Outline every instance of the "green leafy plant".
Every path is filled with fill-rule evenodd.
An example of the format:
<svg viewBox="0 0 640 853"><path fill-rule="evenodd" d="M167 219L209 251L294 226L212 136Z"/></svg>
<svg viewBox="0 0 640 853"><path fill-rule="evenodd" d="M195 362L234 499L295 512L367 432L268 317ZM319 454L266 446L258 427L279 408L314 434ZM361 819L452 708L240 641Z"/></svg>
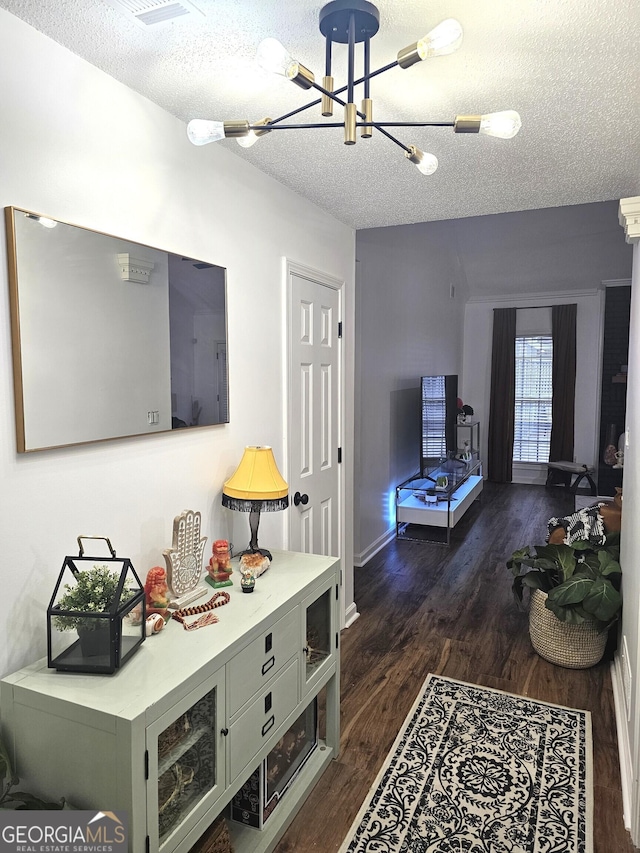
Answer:
<svg viewBox="0 0 640 853"><path fill-rule="evenodd" d="M46 802L29 793L13 790L19 782L18 777L13 770L6 746L0 737L0 809L9 810L59 810L64 808L65 802L64 798L57 802Z"/></svg>
<svg viewBox="0 0 640 853"><path fill-rule="evenodd" d="M60 630L71 630L80 627L91 630L99 628L103 620L87 618L87 614L104 612L112 605L117 592L120 576L119 572L111 571L107 565L94 565L92 569L77 572L75 584L64 584L64 593L56 604L54 609L74 611L85 615L61 616L54 616L54 624Z"/></svg>
<svg viewBox="0 0 640 853"><path fill-rule="evenodd" d="M622 605L622 597L620 592L619 533L609 533L603 545L598 545L580 539L570 544L528 546L514 552L506 564L513 576L513 591L517 601L522 604L524 588L541 590L547 593L546 606L561 621L570 623L595 622L606 628L617 618Z"/></svg>

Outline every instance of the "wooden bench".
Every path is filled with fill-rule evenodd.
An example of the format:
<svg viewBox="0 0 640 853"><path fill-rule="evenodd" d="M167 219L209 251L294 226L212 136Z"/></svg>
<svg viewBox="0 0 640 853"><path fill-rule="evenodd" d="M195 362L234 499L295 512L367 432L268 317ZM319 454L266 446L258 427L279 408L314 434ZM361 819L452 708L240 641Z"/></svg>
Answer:
<svg viewBox="0 0 640 853"><path fill-rule="evenodd" d="M575 494L581 481L586 478L589 484L591 491L591 495L596 495L597 491L595 482L591 475L595 470L594 466L566 461L548 462L548 472L545 486L549 487L557 485L562 485L571 493ZM573 474L577 475L572 484Z"/></svg>

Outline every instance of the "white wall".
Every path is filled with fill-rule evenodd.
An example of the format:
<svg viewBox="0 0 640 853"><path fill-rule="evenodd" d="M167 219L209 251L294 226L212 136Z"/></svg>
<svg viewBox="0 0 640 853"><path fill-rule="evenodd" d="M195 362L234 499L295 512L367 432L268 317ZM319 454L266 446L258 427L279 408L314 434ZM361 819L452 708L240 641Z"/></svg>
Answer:
<svg viewBox="0 0 640 853"><path fill-rule="evenodd" d="M0 623L0 675L46 654L46 608L64 555L76 553L78 534L108 535L120 556L129 556L141 576L162 560L162 550L170 545L173 517L187 507L202 511L204 531L210 540L227 536L240 546L249 538L247 515L223 510L220 504L221 485L236 467L245 444L272 444L279 465L285 463L284 255L346 281L345 345L348 377L353 369L354 234L352 230L234 156L229 143L201 149L187 142L184 124L0 9L0 206L14 205L227 267L228 273L230 424L198 430L18 455L15 438L5 241L0 239L0 447L2 619ZM259 535L266 546L284 547L284 512L264 515ZM347 404L346 465L352 458L352 405ZM354 596L349 556L344 594L347 606ZM350 530L352 477L347 475L346 525Z"/></svg>
<svg viewBox="0 0 640 853"><path fill-rule="evenodd" d="M465 284L460 272L455 243L449 223L438 222L424 224L363 230L357 233L357 280L356 329L358 344L356 363L356 431L355 558L357 564L364 564L395 532L395 486L417 472L420 466L420 377L426 374L461 374Z"/></svg>
<svg viewBox="0 0 640 853"><path fill-rule="evenodd" d="M616 656L617 685L615 679L618 733L622 762L623 789L627 796L625 803L626 822L632 827L632 838L637 846L640 841L640 698L640 570L638 558L640 551L640 526L637 522L640 512L640 242L635 242L632 281L626 419L628 443L625 449L623 480L623 520L621 534L621 552L623 608L619 647ZM624 695L625 681L629 690L630 708L626 706ZM622 659L623 649L628 660ZM631 675L627 681L627 672Z"/></svg>
<svg viewBox="0 0 640 853"><path fill-rule="evenodd" d="M601 347L601 334L604 305L604 290L599 291L541 294L529 298L517 297L471 302L466 305L464 327L465 350L462 387L465 401L469 401L481 423L481 457L487 459L493 314L494 308L514 307L527 309L555 304L577 303L576 356L576 398L574 444L574 456L579 463L597 464L597 451L600 399ZM514 482L545 482L547 467L531 465L514 466ZM539 314L527 311L530 320L533 314L533 326L541 319Z"/></svg>

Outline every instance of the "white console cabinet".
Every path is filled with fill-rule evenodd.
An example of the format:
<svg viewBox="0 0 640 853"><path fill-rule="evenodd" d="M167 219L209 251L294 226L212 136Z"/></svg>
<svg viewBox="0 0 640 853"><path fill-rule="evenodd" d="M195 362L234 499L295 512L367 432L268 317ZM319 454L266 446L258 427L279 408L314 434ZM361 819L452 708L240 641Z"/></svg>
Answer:
<svg viewBox="0 0 640 853"><path fill-rule="evenodd" d="M234 572L230 603L216 610L220 622L188 633L174 620L159 634L147 639L128 663L114 675L63 673L48 669L46 659L9 676L0 682L0 708L3 730L24 786L49 799L67 798L76 808L127 811L131 853L186 853L228 803L243 783L321 690L326 689L326 734L262 830L239 825L232 828L235 853L271 851L329 762L337 756L339 741L339 562L335 558L275 551L271 568L256 582L254 593L241 593L238 571Z"/></svg>

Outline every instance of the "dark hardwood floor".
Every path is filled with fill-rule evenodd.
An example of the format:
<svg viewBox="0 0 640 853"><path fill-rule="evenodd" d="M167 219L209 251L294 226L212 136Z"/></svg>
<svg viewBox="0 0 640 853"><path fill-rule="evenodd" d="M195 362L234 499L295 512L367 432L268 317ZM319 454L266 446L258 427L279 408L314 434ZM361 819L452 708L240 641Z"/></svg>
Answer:
<svg viewBox="0 0 640 853"><path fill-rule="evenodd" d="M543 542L548 517L570 513L574 501L562 490L531 486L486 484L481 501L472 507L454 530L451 548L406 541L393 541L363 567L355 569L355 597L361 617L341 634L342 723L341 754L327 770L277 847L275 853L333 853L339 848L426 676L430 672L559 704L592 711L594 754L594 853L631 853L634 849L624 828L613 700L609 671L610 652L602 663L588 670L567 670L547 663L532 650L528 635L527 614L518 610L511 595L511 577L504 563L515 548Z"/></svg>

